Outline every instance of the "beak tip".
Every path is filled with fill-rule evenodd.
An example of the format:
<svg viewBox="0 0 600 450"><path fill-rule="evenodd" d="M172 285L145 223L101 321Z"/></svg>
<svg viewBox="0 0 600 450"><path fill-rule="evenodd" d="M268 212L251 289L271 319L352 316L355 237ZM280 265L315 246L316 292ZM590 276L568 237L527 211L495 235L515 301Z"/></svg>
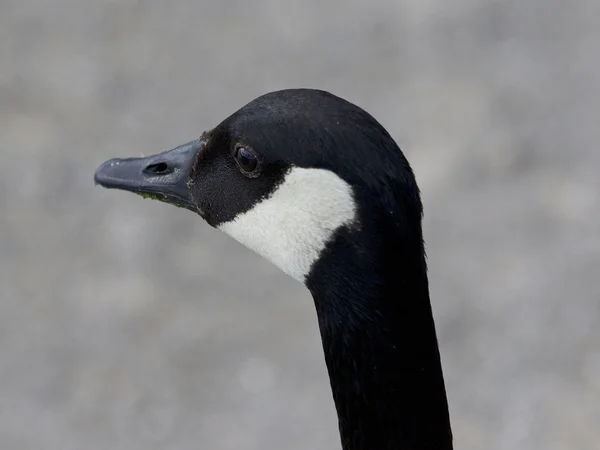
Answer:
<svg viewBox="0 0 600 450"><path fill-rule="evenodd" d="M118 188L125 184L130 184L129 181L135 181L135 177L129 180L131 173L128 173L126 166L120 167L119 166L123 161L117 158L115 158L104 162L97 168L94 174L94 181L95 185L99 185L106 188Z"/></svg>
<svg viewBox="0 0 600 450"><path fill-rule="evenodd" d="M106 168L108 164L110 161L105 161L107 162L102 163L96 170L94 174L94 183L95 185L99 185L105 187L104 184L107 180L106 172Z"/></svg>

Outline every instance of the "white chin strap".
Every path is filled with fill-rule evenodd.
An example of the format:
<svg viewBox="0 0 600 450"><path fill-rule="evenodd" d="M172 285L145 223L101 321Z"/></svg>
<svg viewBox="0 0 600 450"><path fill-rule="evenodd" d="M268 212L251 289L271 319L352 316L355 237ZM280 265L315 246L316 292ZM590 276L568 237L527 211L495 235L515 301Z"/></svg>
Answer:
<svg viewBox="0 0 600 450"><path fill-rule="evenodd" d="M287 274L299 281L303 282L333 234L341 227L352 223L356 218L356 205L351 186L334 173L324 169L312 169L293 167L286 175L284 180L270 196L257 204L250 210L237 216L231 221L221 224L218 228L244 245L273 263Z"/></svg>

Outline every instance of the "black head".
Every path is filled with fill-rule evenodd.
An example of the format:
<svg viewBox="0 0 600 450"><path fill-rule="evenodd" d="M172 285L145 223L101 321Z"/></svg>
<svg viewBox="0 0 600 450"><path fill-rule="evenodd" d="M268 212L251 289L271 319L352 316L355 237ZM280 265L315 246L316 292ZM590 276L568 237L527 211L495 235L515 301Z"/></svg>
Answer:
<svg viewBox="0 0 600 450"><path fill-rule="evenodd" d="M390 135L373 117L357 106L324 91L305 89L292 89L269 93L252 101L196 140L169 151L145 158L112 159L99 166L95 176L96 182L106 187L132 191L198 212L209 224L222 230L276 264L287 273L303 281L326 244L338 229L352 226L358 229L376 217L400 225L408 221L420 229L421 207L418 190L411 170L404 156Z"/></svg>

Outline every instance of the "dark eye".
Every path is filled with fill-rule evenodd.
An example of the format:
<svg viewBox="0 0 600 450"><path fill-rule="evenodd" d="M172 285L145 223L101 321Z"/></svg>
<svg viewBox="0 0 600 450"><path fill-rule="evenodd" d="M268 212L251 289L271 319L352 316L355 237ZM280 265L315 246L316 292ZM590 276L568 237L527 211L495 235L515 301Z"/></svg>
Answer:
<svg viewBox="0 0 600 450"><path fill-rule="evenodd" d="M246 147L241 146L236 149L235 158L239 166L244 172L251 173L257 168L258 164L258 160L255 154L251 150Z"/></svg>

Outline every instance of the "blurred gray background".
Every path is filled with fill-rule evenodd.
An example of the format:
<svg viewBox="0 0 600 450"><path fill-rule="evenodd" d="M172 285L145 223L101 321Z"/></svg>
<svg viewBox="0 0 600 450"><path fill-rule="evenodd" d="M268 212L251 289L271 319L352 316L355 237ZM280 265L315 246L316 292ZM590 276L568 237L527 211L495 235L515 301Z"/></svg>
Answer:
<svg viewBox="0 0 600 450"><path fill-rule="evenodd" d="M433 308L437 322L457 449L597 449L600 435L600 211L598 207L600 140L600 3L596 0L475 1L416 0L279 2L273 0L167 1L1 0L0 11L0 450L274 449L340 449L335 415L311 297L302 286L229 238L208 227L194 214L128 194L93 187L95 167L109 157L148 155L189 141L259 94L286 87L315 87L329 90L364 107L387 127L410 159L423 192Z"/></svg>

